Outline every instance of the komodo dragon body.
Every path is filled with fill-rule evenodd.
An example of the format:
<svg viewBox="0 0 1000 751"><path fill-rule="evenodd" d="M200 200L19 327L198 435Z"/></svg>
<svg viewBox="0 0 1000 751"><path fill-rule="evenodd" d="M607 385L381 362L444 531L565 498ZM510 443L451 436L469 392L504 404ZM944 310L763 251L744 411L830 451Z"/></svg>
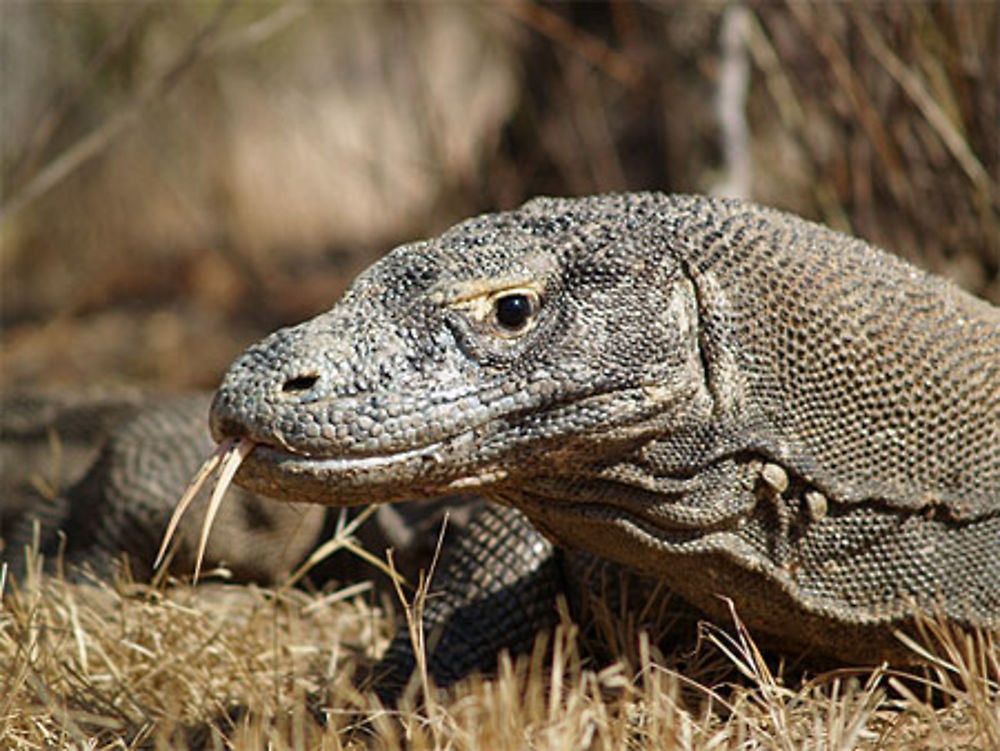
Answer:
<svg viewBox="0 0 1000 751"><path fill-rule="evenodd" d="M429 664L439 681L491 663L498 648L519 646L552 617L554 592L574 578L578 550L654 577L711 615L727 618L726 597L751 629L780 643L855 662L900 654L892 632L933 611L965 626L1000 627L1000 310L875 248L789 215L736 201L648 193L576 199L537 199L515 211L470 219L435 239L398 248L361 275L333 310L253 345L228 370L211 408L214 439L254 445L235 478L242 487L280 500L336 506L474 492L501 504L486 506L455 545L437 580L445 595L428 601L427 622L444 631ZM403 635L390 647L391 672L409 663Z"/></svg>
<svg viewBox="0 0 1000 751"><path fill-rule="evenodd" d="M736 201L634 194L577 199L537 199L516 211L474 218L432 240L398 248L361 275L338 305L306 323L274 333L233 363L215 396L211 417L215 439L244 438L256 443L236 482L275 498L333 505L424 497L472 490L519 510L551 541L654 575L707 613L723 615L725 595L751 628L839 657L869 659L890 648L892 629L937 607L958 623L996 626L1000 613L1000 310L871 246L786 214Z"/></svg>

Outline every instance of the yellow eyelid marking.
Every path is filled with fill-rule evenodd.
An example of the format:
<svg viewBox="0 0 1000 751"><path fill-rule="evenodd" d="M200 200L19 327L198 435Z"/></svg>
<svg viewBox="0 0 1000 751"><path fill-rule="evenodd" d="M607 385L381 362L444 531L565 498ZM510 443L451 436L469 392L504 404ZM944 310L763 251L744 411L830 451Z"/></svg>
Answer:
<svg viewBox="0 0 1000 751"><path fill-rule="evenodd" d="M503 339L516 339L521 337L533 328L544 288L543 282L535 278L503 279L491 278L444 284L431 292L431 300L437 304L446 305L485 326L495 335ZM507 329L495 321L497 299L506 296L520 293L531 300L532 312L525 325L514 330Z"/></svg>
<svg viewBox="0 0 1000 751"><path fill-rule="evenodd" d="M532 300L533 313L537 311L539 295L535 287L517 286L494 290L475 296L455 301L453 300L450 307L454 309L461 310L480 321L489 322L495 314L496 299L513 294L522 294ZM517 331L515 335L520 335L526 332L530 326L530 320L529 325ZM502 334L514 336L515 332L506 332Z"/></svg>
<svg viewBox="0 0 1000 751"><path fill-rule="evenodd" d="M510 278L504 279L488 278L451 283L431 292L431 301L478 314L480 310L489 312L495 299L503 295L521 293L531 298L540 299L544 290L544 284L539 279Z"/></svg>

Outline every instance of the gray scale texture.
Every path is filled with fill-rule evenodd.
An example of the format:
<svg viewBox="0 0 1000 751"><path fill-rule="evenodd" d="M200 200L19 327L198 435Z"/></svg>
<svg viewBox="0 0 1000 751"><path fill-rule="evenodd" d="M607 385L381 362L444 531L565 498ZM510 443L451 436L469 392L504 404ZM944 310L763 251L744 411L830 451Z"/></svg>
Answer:
<svg viewBox="0 0 1000 751"><path fill-rule="evenodd" d="M998 309L872 246L787 214L736 201L633 193L582 199L536 199L518 210L470 219L433 240L400 247L365 272L330 312L266 338L234 363L216 395L211 418L216 437L245 436L259 443L236 481L275 497L333 505L350 504L371 497L420 499L468 488L519 509L552 541L659 577L701 609L725 617L719 594L732 598L746 622L764 633L844 659L877 659L893 650L892 629L938 607L960 624L996 626L1000 604L1000 319ZM516 331L499 324L496 303L510 294L528 297L533 315ZM775 471L787 481L777 490L765 478Z"/></svg>

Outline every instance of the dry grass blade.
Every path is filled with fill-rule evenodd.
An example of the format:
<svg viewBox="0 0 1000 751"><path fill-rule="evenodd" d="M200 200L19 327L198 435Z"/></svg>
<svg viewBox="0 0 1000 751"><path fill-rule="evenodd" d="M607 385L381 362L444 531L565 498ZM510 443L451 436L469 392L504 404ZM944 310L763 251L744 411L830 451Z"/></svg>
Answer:
<svg viewBox="0 0 1000 751"><path fill-rule="evenodd" d="M900 632L896 636L928 665L929 674L918 682L947 701L965 706L967 731L970 737L989 748L1000 748L1000 632L983 629L966 629L949 623L942 613L931 617L918 618L916 638ZM917 707L921 700L896 676L889 680L894 689Z"/></svg>
<svg viewBox="0 0 1000 751"><path fill-rule="evenodd" d="M419 677L419 685L422 690L428 716L433 716L436 705L436 698L433 691L427 663L427 635L424 630L424 612L432 581L436 571L448 522L447 513L443 520L429 570L425 573L421 571L412 602L408 602L402 587L403 577L398 575L393 576L393 583L398 597L403 606L403 612L413 651L416 664L413 680ZM416 687L411 683L403 692L403 703L412 698L412 691ZM387 551L388 562L391 569L395 568L392 558L391 551Z"/></svg>
<svg viewBox="0 0 1000 751"><path fill-rule="evenodd" d="M210 532L224 496L236 472L243 461L255 446L254 442L246 438L242 438L233 443L231 441L223 442L231 444L220 461L220 474L212 493L203 524L201 532L194 571L193 580L197 582L202 564Z"/></svg>
<svg viewBox="0 0 1000 751"><path fill-rule="evenodd" d="M291 590L279 596L258 589L216 584L195 588L177 587L155 597L133 597L130 588L74 584L40 573L33 589L8 586L0 615L0 748L14 751L43 748L186 749L204 744L206 748L262 748L495 749L668 748L722 751L741 749L1000 749L1000 716L997 712L998 653L992 633L975 634L974 642L920 638L921 647L936 666L925 689L919 675L845 668L800 682L764 668L748 635L737 631L727 640L716 634L750 678L728 673L726 680L664 669L649 638L640 636L638 671L619 661L597 673L580 651L577 631L562 600L559 624L529 657L502 660L496 677L469 679L447 690L431 689L431 703L421 703L419 693L431 685L418 673L407 703L396 713L359 693L351 681L367 665L372 643L388 643L392 624L349 588L328 596ZM309 697L319 694L328 725L312 724ZM247 707L246 718L229 722L226 707ZM415 610L410 638L424 642Z"/></svg>
<svg viewBox="0 0 1000 751"><path fill-rule="evenodd" d="M154 568L158 568L163 561L167 550L175 534L181 519L208 478L218 467L236 439L227 439L221 443L206 460L190 483L179 501L169 522L160 549L154 562Z"/></svg>
<svg viewBox="0 0 1000 751"><path fill-rule="evenodd" d="M774 740L776 747L791 749L795 745L790 743L792 722L789 716L789 703L794 698L793 693L779 683L769 667L755 641L736 611L734 603L729 598L721 597L729 609L736 634L731 635L717 626L706 623L707 637L732 663L745 677L753 681L759 694L760 705L768 717L769 723L762 722L763 718L754 719L747 715L746 722L752 726L756 725L759 732L764 733L763 728L770 726L774 731Z"/></svg>
<svg viewBox="0 0 1000 751"><path fill-rule="evenodd" d="M346 516L342 508L334 536L315 549L310 555L284 582L283 587L293 586L316 565L341 550L345 550L364 561L399 585L407 585L406 579L391 564L364 548L354 534L380 507L376 504L371 504L349 522L345 522Z"/></svg>

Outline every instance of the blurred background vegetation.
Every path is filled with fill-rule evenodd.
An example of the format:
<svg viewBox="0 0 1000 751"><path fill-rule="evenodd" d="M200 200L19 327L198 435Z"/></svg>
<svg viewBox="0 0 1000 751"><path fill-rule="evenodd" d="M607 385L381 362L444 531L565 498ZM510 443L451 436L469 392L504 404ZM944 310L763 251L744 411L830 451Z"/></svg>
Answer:
<svg viewBox="0 0 1000 751"><path fill-rule="evenodd" d="M328 308L356 273L395 244L430 235L471 214L513 207L534 195L647 189L739 195L793 211L871 240L998 302L1000 292L1000 2L806 3L603 2L571 3L228 2L82 3L0 1L0 115L2 119L2 215L0 227L2 370L4 387L134 383L159 388L213 387L226 364L254 338Z"/></svg>

